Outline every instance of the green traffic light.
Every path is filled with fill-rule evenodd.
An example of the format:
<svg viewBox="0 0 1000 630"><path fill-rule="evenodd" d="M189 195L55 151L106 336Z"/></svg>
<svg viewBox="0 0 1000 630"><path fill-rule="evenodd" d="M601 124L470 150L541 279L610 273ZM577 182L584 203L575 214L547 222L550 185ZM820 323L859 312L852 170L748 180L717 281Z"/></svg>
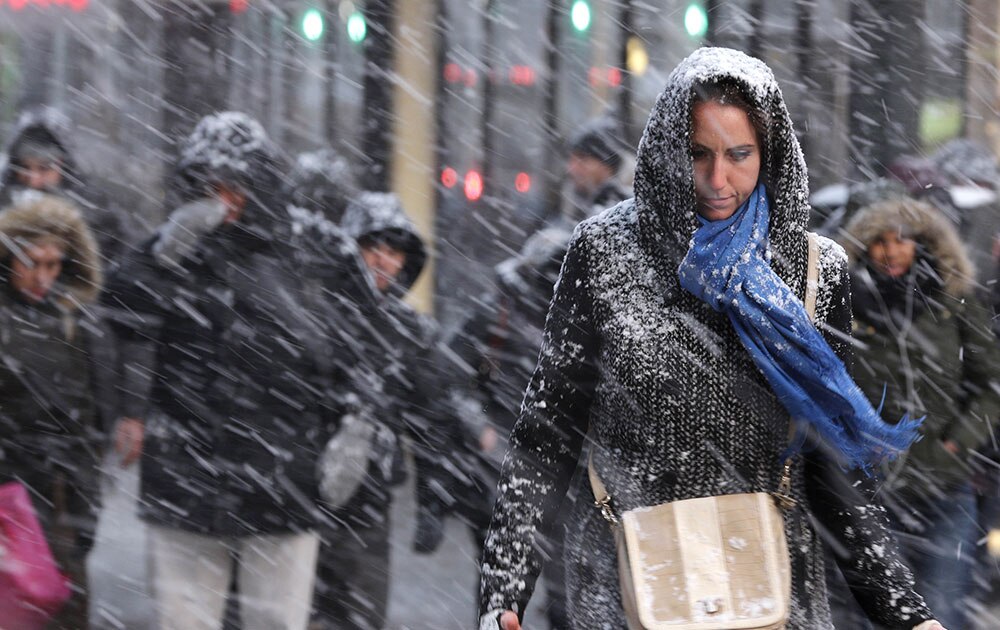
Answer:
<svg viewBox="0 0 1000 630"><path fill-rule="evenodd" d="M591 10L589 4L586 0L575 0L572 5L571 10L571 20L574 27L579 33L585 31L589 28L591 21Z"/></svg>
<svg viewBox="0 0 1000 630"><path fill-rule="evenodd" d="M317 41L322 37L324 30L324 19L320 11L316 9L309 9L304 13L301 24L301 29L304 37L310 41Z"/></svg>
<svg viewBox="0 0 1000 630"><path fill-rule="evenodd" d="M685 29L690 36L695 37L701 37L706 34L708 27L708 17L702 5L697 3L691 3L688 7L685 13L684 20Z"/></svg>
<svg viewBox="0 0 1000 630"><path fill-rule="evenodd" d="M347 21L347 30L349 39L354 43L360 43L365 39L367 30L365 20L361 12L355 11L349 17Z"/></svg>

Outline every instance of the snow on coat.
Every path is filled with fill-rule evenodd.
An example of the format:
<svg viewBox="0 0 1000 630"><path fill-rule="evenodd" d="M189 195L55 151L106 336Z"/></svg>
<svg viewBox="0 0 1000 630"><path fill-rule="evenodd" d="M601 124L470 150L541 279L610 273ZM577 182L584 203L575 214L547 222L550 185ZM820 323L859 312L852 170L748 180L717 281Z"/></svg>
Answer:
<svg viewBox="0 0 1000 630"><path fill-rule="evenodd" d="M676 272L697 224L690 147L690 103L694 84L726 78L736 80L767 120L762 176L773 199L770 235L774 269L798 296L804 295L807 255L805 228L809 210L806 167L778 86L765 64L733 50L699 49L676 68L653 110L639 146L634 198L578 225L570 245L545 326L543 348L511 438L483 560L481 613L483 627L494 627L499 610L524 610L543 561L535 541L554 521L586 438L592 443L593 463L620 510L721 493L774 491L780 475L780 456L788 441L789 416L753 364L727 318L681 289ZM909 627L931 617L894 550L883 509L872 503L872 481L844 472L816 449L793 466L792 493L804 508L787 514L785 525L792 558L792 606L788 629L831 629L822 543L811 523L810 512L848 553L840 561L855 594L872 618L891 627ZM568 606L573 628L624 628L614 541L584 481L577 489L566 538ZM851 324L845 255L831 240L821 239L817 319L833 330L846 331ZM832 332L827 340L847 359L847 345Z"/></svg>

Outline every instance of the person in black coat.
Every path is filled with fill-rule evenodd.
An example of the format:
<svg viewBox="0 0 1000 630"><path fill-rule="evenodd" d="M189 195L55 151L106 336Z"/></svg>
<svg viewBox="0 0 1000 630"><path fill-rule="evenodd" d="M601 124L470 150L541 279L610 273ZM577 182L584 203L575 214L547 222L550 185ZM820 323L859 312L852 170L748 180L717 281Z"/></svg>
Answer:
<svg viewBox="0 0 1000 630"><path fill-rule="evenodd" d="M691 498L733 493L774 491L781 476L781 455L789 446L790 414L735 329L732 312L720 312L695 292L696 282L730 278L724 271L681 276L700 226L742 217L751 199L770 206L766 251L755 249L740 264L752 266L755 278L789 294L787 305L802 319L807 267L808 184L804 160L776 79L764 63L733 50L705 47L688 56L671 75L651 114L638 151L634 199L581 223L573 234L545 325L541 352L510 441L482 562L481 628L518 629L544 559L538 540L555 522L586 442L595 470L614 498L615 512ZM784 520L791 570L790 630L831 629L824 572L823 543L815 523L838 544L838 561L868 615L891 628L914 628L933 619L894 546L884 511L875 501L873 481L857 469L848 474L841 468L843 445L823 445L795 458L789 491L802 509L787 511ZM566 542L567 604L572 628L625 628L614 537L587 485L580 485L572 503ZM849 365L850 296L845 252L829 239L819 238L816 321L824 336L815 344ZM750 288L732 283L735 302ZM756 224L749 238L765 237ZM802 414L795 420L818 428ZM888 434L893 428L872 423Z"/></svg>
<svg viewBox="0 0 1000 630"><path fill-rule="evenodd" d="M240 605L244 628L304 628L308 620L319 540L315 530L325 517L318 507L318 456L338 427L342 417L357 404L361 356L350 347L351 321L362 321L373 302L354 248L294 235L282 191L282 160L258 122L240 112L227 112L205 117L182 144L168 198L175 209L154 236L125 262L109 283L105 301L114 308L137 315L140 325L118 327L132 382L125 385L132 430L119 434L131 453L141 452L141 516L149 526L151 577L161 628L217 627L233 568L230 551L238 553Z"/></svg>
<svg viewBox="0 0 1000 630"><path fill-rule="evenodd" d="M116 385L117 357L103 310L95 303L103 281L98 248L78 209L68 201L51 195L39 195L16 202L0 211L0 277L0 445L0 483L16 480L26 486L56 561L72 582L72 597L53 622L53 628L86 628L88 591L84 561L93 543L99 504L99 466L106 439L119 415Z"/></svg>
<svg viewBox="0 0 1000 630"><path fill-rule="evenodd" d="M420 314L403 301L427 262L427 249L395 194L362 191L348 207L340 228L357 243L371 280L380 295L380 317L373 330L379 334L359 338L369 354L376 356L382 389L377 403L365 410L375 428L365 451L367 475L343 506L332 514L336 525L325 532L319 570L316 627L374 630L385 626L389 584L389 542L392 487L404 481L402 438L407 437L413 450L416 471L417 524L413 545L419 554L436 550L443 537L443 516L451 501L452 479L445 464L458 437L456 411L443 396L450 374L447 361L439 350L436 324L428 317ZM330 491L341 495L341 489L332 487Z"/></svg>

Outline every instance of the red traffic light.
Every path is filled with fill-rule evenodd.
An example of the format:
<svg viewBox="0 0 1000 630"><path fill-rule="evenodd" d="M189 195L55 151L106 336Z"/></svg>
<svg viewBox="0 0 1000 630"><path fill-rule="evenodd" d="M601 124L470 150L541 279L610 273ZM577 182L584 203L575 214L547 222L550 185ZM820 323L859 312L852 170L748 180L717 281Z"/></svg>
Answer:
<svg viewBox="0 0 1000 630"><path fill-rule="evenodd" d="M520 193L527 193L531 187L531 178L529 174L525 172L519 172L515 178L515 189Z"/></svg>
<svg viewBox="0 0 1000 630"><path fill-rule="evenodd" d="M476 201L481 198L483 191L483 182L481 174L475 170L471 170L466 173L464 181L464 191L466 198L470 201Z"/></svg>
<svg viewBox="0 0 1000 630"><path fill-rule="evenodd" d="M458 175L455 169L447 167L442 170L441 177L441 184L450 189L454 187L458 179Z"/></svg>
<svg viewBox="0 0 1000 630"><path fill-rule="evenodd" d="M229 0L229 8L231 13L236 14L241 14L245 12L248 8L249 0Z"/></svg>

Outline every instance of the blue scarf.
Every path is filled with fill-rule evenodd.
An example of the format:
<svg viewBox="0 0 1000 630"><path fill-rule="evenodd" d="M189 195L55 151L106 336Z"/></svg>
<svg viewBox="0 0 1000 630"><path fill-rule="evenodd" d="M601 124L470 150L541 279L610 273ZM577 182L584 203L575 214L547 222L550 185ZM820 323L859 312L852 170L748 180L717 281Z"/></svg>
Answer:
<svg viewBox="0 0 1000 630"><path fill-rule="evenodd" d="M915 420L905 416L896 426L884 422L850 376L842 362L810 320L802 302L770 267L768 257L769 204L764 186L760 184L745 203L730 218L713 222L699 217L702 225L695 233L690 248L678 270L681 286L716 310L727 314L741 341L794 421L811 427L842 456L846 465L870 472L871 466L885 458L893 458L920 437L916 430L922 419Z"/></svg>

